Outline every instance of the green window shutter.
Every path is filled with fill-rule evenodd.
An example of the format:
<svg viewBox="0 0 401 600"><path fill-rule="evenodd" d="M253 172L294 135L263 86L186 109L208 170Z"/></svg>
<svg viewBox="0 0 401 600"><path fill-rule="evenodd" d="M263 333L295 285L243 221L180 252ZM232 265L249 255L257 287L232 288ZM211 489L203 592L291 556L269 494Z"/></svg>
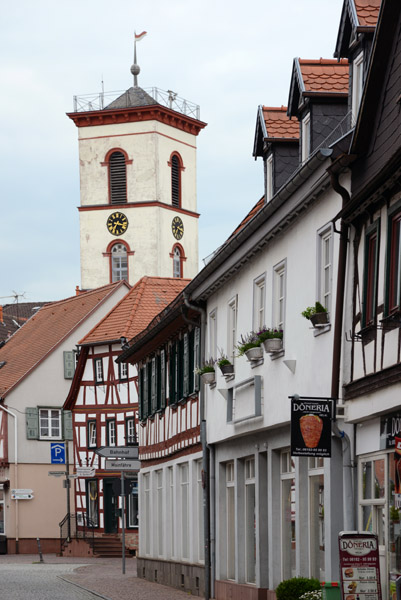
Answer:
<svg viewBox="0 0 401 600"><path fill-rule="evenodd" d="M75 369L75 356L73 351L64 351L63 353L64 369L64 378L67 379L72 379L74 375Z"/></svg>
<svg viewBox="0 0 401 600"><path fill-rule="evenodd" d="M184 398L188 397L189 393L189 343L188 334L185 332L183 340L183 396Z"/></svg>
<svg viewBox="0 0 401 600"><path fill-rule="evenodd" d="M184 396L183 392L184 374L184 340L182 339L178 341L177 374L177 400L181 400Z"/></svg>
<svg viewBox="0 0 401 600"><path fill-rule="evenodd" d="M146 363L143 370L143 376L144 374L143 381L143 417L145 420L149 413L148 408L148 367Z"/></svg>
<svg viewBox="0 0 401 600"><path fill-rule="evenodd" d="M143 420L143 369L141 368L139 369L138 380L138 404L139 420Z"/></svg>
<svg viewBox="0 0 401 600"><path fill-rule="evenodd" d="M189 334L188 345L189 343L189 357L188 362L189 366L188 369L189 389L188 391L191 395L194 391L194 336L194 329L192 329Z"/></svg>
<svg viewBox="0 0 401 600"><path fill-rule="evenodd" d="M156 359L157 358L153 357L150 364L151 374L151 413L153 414L156 410Z"/></svg>
<svg viewBox="0 0 401 600"><path fill-rule="evenodd" d="M73 426L72 413L70 410L67 410L63 411L63 439L66 440L73 440Z"/></svg>
<svg viewBox="0 0 401 600"><path fill-rule="evenodd" d="M200 366L200 329L196 327L195 331L194 338L194 370L198 369ZM195 374L194 382L195 384L195 390L199 392L200 386L200 376L197 374Z"/></svg>
<svg viewBox="0 0 401 600"><path fill-rule="evenodd" d="M39 412L37 407L32 408L26 408L25 412L26 416L26 431L27 439L39 439Z"/></svg>
<svg viewBox="0 0 401 600"><path fill-rule="evenodd" d="M176 367L177 358L176 351L176 345L177 344L173 343L170 348L169 361L169 404L173 404L177 402Z"/></svg>
<svg viewBox="0 0 401 600"><path fill-rule="evenodd" d="M156 410L160 410L161 408L161 356L159 353L156 358Z"/></svg>
<svg viewBox="0 0 401 600"><path fill-rule="evenodd" d="M161 380L160 385L161 407L161 408L165 408L166 404L166 359L165 350L163 349L161 350L160 359L160 376Z"/></svg>

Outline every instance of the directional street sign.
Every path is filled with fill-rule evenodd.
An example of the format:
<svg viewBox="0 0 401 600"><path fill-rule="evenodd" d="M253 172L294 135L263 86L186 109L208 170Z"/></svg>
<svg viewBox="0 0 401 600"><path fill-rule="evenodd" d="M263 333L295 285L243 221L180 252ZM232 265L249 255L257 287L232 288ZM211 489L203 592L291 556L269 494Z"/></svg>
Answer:
<svg viewBox="0 0 401 600"><path fill-rule="evenodd" d="M77 467L76 470L78 477L93 477L95 474L95 468L91 467Z"/></svg>
<svg viewBox="0 0 401 600"><path fill-rule="evenodd" d="M14 500L26 500L33 499L34 497L33 490L31 489L12 489L11 492L11 499Z"/></svg>
<svg viewBox="0 0 401 600"><path fill-rule="evenodd" d="M99 455L106 458L115 458L134 459L138 459L138 450L139 452L138 446L128 446L124 447L101 447L94 451Z"/></svg>
<svg viewBox="0 0 401 600"><path fill-rule="evenodd" d="M64 476L66 475L66 471L49 471L48 474L49 476L53 476L58 477Z"/></svg>
<svg viewBox="0 0 401 600"><path fill-rule="evenodd" d="M129 471L139 471L140 467L140 460L120 460L106 459L106 463L105 468L106 470Z"/></svg>
<svg viewBox="0 0 401 600"><path fill-rule="evenodd" d="M52 443L50 444L51 454L51 464L65 464L65 444L63 443Z"/></svg>

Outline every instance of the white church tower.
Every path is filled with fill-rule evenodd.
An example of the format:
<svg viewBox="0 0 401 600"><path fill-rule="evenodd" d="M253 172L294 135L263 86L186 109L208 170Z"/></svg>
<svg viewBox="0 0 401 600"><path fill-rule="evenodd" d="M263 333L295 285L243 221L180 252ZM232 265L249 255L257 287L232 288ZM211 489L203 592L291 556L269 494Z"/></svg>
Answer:
<svg viewBox="0 0 401 600"><path fill-rule="evenodd" d="M102 93L95 97L74 97L74 112L68 114L78 128L81 200L79 209L80 221L81 289L92 289L124 278L132 285L145 275L152 276L193 278L198 271L198 219L196 195L196 137L206 124L199 120L199 107L180 98L171 91L165 92L153 87L149 93L139 87L137 81L140 68L136 63L136 47L131 72L134 77L134 85L109 103L110 94Z"/></svg>

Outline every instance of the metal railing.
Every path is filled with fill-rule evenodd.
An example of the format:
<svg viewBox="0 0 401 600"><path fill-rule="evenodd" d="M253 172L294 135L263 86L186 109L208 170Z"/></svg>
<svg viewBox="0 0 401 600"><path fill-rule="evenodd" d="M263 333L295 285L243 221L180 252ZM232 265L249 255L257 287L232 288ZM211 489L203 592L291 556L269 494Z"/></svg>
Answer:
<svg viewBox="0 0 401 600"><path fill-rule="evenodd" d="M147 93L159 104L198 120L200 119L200 107L196 104L178 96L178 94L170 90L166 91L156 87L142 89ZM125 94L126 90L121 91L103 92L81 95L73 97L73 107L74 112L80 112L104 110L115 99ZM129 93L126 96L126 107L130 107L129 100Z"/></svg>
<svg viewBox="0 0 401 600"><path fill-rule="evenodd" d="M88 542L93 549L94 537L94 533L96 525L92 520L87 517L86 513L68 514L68 512L59 524L60 532L60 553L62 553L67 544L73 539L82 539Z"/></svg>

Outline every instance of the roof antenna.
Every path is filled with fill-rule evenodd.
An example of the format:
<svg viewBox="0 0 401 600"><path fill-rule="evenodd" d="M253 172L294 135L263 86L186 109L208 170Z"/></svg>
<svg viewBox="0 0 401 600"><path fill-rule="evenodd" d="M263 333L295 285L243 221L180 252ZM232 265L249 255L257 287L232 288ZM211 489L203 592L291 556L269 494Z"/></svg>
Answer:
<svg viewBox="0 0 401 600"><path fill-rule="evenodd" d="M136 47L136 43L141 40L147 35L147 31L143 31L143 32L137 35L135 31L134 34L134 62L130 70L134 77L134 87L138 87L138 76L140 72L140 68L138 64L137 65Z"/></svg>

